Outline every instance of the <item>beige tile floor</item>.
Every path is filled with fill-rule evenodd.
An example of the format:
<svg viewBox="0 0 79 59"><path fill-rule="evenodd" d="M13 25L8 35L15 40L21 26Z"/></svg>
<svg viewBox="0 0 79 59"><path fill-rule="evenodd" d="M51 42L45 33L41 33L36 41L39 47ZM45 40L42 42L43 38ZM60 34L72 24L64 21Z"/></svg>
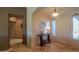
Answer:
<svg viewBox="0 0 79 59"><path fill-rule="evenodd" d="M19 52L28 51L32 51L31 48L27 47L23 44L22 43L22 39L10 39L10 49L9 49L6 51L13 52Z"/></svg>
<svg viewBox="0 0 79 59"><path fill-rule="evenodd" d="M53 43L47 44L46 44L42 47L38 45L37 45L35 49L32 49L26 46L21 43L16 44L12 45L10 49L7 51L12 52L75 52L79 51L79 49L76 49L67 45L54 41L51 42Z"/></svg>
<svg viewBox="0 0 79 59"><path fill-rule="evenodd" d="M15 45L12 45L10 49L7 51L12 52L27 52L25 51L29 52L33 50L32 49L28 47L27 47L21 43L19 43Z"/></svg>
<svg viewBox="0 0 79 59"><path fill-rule="evenodd" d="M79 49L74 48L66 45L61 44L57 42L52 42L51 44L47 44L43 47L39 47L39 45L35 51L42 52L75 52L79 51Z"/></svg>

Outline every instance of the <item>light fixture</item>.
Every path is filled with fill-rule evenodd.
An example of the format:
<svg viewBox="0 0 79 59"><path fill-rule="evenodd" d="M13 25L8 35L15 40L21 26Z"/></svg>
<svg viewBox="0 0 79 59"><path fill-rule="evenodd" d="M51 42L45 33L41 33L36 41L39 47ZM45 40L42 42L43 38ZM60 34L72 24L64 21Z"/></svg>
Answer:
<svg viewBox="0 0 79 59"><path fill-rule="evenodd" d="M16 18L15 17L11 17L9 21L15 22L16 20Z"/></svg>
<svg viewBox="0 0 79 59"><path fill-rule="evenodd" d="M54 17L58 16L60 14L56 12L58 11L56 9L55 7L54 12L52 15Z"/></svg>

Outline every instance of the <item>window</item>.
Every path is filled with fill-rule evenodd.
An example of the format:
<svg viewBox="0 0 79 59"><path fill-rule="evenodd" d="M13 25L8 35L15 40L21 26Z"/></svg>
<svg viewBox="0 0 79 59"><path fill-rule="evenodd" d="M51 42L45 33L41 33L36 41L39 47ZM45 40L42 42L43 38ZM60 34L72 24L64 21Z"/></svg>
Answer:
<svg viewBox="0 0 79 59"><path fill-rule="evenodd" d="M50 20L42 20L40 23L40 27L41 31L45 33L49 33L50 31Z"/></svg>
<svg viewBox="0 0 79 59"><path fill-rule="evenodd" d="M52 23L52 31L53 35L56 35L56 22L55 18L53 18Z"/></svg>
<svg viewBox="0 0 79 59"><path fill-rule="evenodd" d="M74 17L73 15L73 38L79 40L79 15L75 15Z"/></svg>
<svg viewBox="0 0 79 59"><path fill-rule="evenodd" d="M50 21L48 19L46 22L45 32L50 32Z"/></svg>

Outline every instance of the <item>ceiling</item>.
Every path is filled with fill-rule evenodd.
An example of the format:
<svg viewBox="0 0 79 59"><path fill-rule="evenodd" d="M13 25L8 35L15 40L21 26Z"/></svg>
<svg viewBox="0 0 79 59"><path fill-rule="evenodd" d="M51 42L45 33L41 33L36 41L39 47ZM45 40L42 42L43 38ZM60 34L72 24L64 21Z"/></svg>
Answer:
<svg viewBox="0 0 79 59"><path fill-rule="evenodd" d="M56 7L57 12L61 15L60 16L64 15L62 16L71 15L72 15L76 13L79 13L79 7ZM51 14L55 12L55 10L54 12L55 7L41 7L37 8L34 12L34 14L41 14L47 16L51 16Z"/></svg>

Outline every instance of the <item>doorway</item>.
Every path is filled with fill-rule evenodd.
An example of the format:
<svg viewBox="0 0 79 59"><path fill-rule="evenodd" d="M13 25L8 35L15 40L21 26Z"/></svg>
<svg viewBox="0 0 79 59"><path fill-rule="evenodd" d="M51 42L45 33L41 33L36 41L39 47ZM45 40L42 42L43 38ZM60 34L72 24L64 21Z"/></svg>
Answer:
<svg viewBox="0 0 79 59"><path fill-rule="evenodd" d="M9 40L10 48L15 47L15 46L23 43L23 29L22 25L23 27L22 23L23 25L23 20L21 16L16 15L12 14L9 14L9 18L8 23L9 25L8 29L9 27Z"/></svg>

